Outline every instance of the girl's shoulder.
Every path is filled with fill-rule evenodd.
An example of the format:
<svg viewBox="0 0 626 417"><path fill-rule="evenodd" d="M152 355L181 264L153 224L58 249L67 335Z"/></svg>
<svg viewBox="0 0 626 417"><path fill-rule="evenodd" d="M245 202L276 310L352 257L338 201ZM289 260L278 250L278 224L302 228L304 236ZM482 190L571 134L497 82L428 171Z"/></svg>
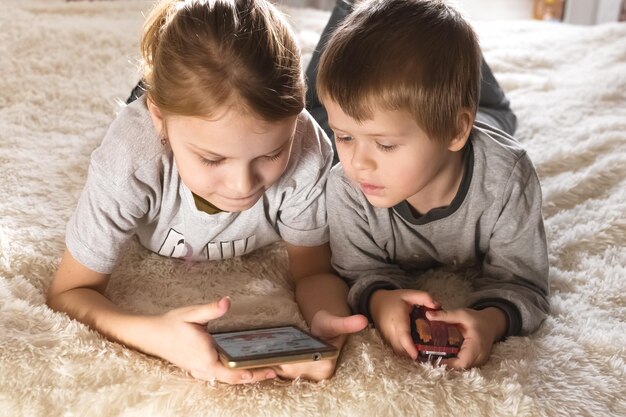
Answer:
<svg viewBox="0 0 626 417"><path fill-rule="evenodd" d="M91 160L92 168L105 174L114 182L125 182L129 177L157 175L162 171L163 159L171 156L171 151L165 148L156 132L148 111L145 100L143 96L122 109L110 126L99 147L92 153Z"/></svg>
<svg viewBox="0 0 626 417"><path fill-rule="evenodd" d="M324 131L307 110L303 110L298 116L297 121L296 130L294 138L294 146L292 150L305 157L313 157L318 158L325 162L325 159L330 156L332 159L332 146L330 140Z"/></svg>
<svg viewBox="0 0 626 417"><path fill-rule="evenodd" d="M307 176L319 177L321 175L326 176L331 167L333 152L331 143L324 131L307 111L303 110L298 117L289 162L283 178L289 178Z"/></svg>

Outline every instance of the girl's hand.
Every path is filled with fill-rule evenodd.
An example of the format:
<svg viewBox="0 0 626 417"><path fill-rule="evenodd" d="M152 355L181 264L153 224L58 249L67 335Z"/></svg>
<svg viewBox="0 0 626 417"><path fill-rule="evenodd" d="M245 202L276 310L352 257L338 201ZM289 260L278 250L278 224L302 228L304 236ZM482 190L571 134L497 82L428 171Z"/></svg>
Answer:
<svg viewBox="0 0 626 417"><path fill-rule="evenodd" d="M467 369L485 364L489 358L493 344L502 338L506 331L507 320L505 314L499 308L489 307L482 310L467 309L430 311L426 313L427 319L455 324L464 338L463 343L456 358L446 359L441 362L452 369Z"/></svg>
<svg viewBox="0 0 626 417"><path fill-rule="evenodd" d="M367 326L368 322L366 317L362 315L354 315L346 317L336 316L324 310L320 310L314 316L311 323L311 333L323 340L333 345L340 351L344 344L348 334L358 332ZM330 378L334 374L336 366L337 359L329 359L319 361L280 365L275 368L278 374L282 377L290 379L294 379L299 377L309 380L318 381Z"/></svg>
<svg viewBox="0 0 626 417"><path fill-rule="evenodd" d="M276 377L276 372L268 368L260 368L248 370L234 370L226 368L218 359L218 354L213 340L206 328L207 323L224 315L230 307L230 300L227 296L211 304L184 307L172 310L160 316L151 317L151 333L141 348L146 352L167 360L187 371L195 378L206 380L216 380L231 384L239 384L259 381Z"/></svg>
<svg viewBox="0 0 626 417"><path fill-rule="evenodd" d="M392 348L397 355L403 356L407 355L415 360L418 354L412 339L410 331L410 313L414 305L422 305L431 308L437 309L441 305L431 295L425 292L416 290L383 290L381 289L374 292L370 299L370 312L374 323L384 339Z"/></svg>

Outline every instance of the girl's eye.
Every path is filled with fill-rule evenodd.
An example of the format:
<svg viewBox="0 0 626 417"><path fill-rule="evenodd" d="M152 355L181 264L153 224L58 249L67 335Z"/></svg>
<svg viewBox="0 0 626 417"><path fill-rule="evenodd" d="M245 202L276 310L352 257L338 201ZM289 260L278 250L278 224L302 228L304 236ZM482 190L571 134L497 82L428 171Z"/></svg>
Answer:
<svg viewBox="0 0 626 417"><path fill-rule="evenodd" d="M225 159L215 160L210 160L203 157L200 157L200 160L202 164L209 166L217 166L221 164L224 160Z"/></svg>
<svg viewBox="0 0 626 417"><path fill-rule="evenodd" d="M384 145L377 142L376 145L379 150L386 152L390 152L396 149L398 145Z"/></svg>
<svg viewBox="0 0 626 417"><path fill-rule="evenodd" d="M281 151L274 155L268 156L266 156L263 158L267 161L273 161L278 160L281 156L283 152L282 149Z"/></svg>

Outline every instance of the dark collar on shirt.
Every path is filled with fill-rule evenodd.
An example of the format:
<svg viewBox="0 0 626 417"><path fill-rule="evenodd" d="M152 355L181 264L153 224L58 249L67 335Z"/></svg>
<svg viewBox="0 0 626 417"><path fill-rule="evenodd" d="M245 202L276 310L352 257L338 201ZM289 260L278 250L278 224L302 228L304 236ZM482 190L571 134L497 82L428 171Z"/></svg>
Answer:
<svg viewBox="0 0 626 417"><path fill-rule="evenodd" d="M460 207L464 200L470 187L474 163L474 155L471 135L464 149L463 161L464 167L464 173L458 191L450 205L443 207L435 208L420 216L415 213L411 208L408 202L405 200L393 207L396 213L409 222L416 225L421 225L450 216Z"/></svg>

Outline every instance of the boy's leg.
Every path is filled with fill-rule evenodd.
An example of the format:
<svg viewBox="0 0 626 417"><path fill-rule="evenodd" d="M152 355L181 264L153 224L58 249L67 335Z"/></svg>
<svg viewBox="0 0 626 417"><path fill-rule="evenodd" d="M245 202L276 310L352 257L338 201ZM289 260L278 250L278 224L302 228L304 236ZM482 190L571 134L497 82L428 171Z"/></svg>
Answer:
<svg viewBox="0 0 626 417"><path fill-rule="evenodd" d="M333 31L345 18L353 9L353 0L337 0L328 22L322 33L319 41L313 53L305 73L307 86L306 104L306 108L331 139L334 153L333 165L337 163L338 159L332 130L328 127L328 116L317 95L316 88L316 79L320 57Z"/></svg>
<svg viewBox="0 0 626 417"><path fill-rule="evenodd" d="M513 136L517 126L517 119L510 107L510 103L503 91L500 87L491 70L483 57L481 68L482 75L479 102L479 106L476 119L498 128Z"/></svg>

